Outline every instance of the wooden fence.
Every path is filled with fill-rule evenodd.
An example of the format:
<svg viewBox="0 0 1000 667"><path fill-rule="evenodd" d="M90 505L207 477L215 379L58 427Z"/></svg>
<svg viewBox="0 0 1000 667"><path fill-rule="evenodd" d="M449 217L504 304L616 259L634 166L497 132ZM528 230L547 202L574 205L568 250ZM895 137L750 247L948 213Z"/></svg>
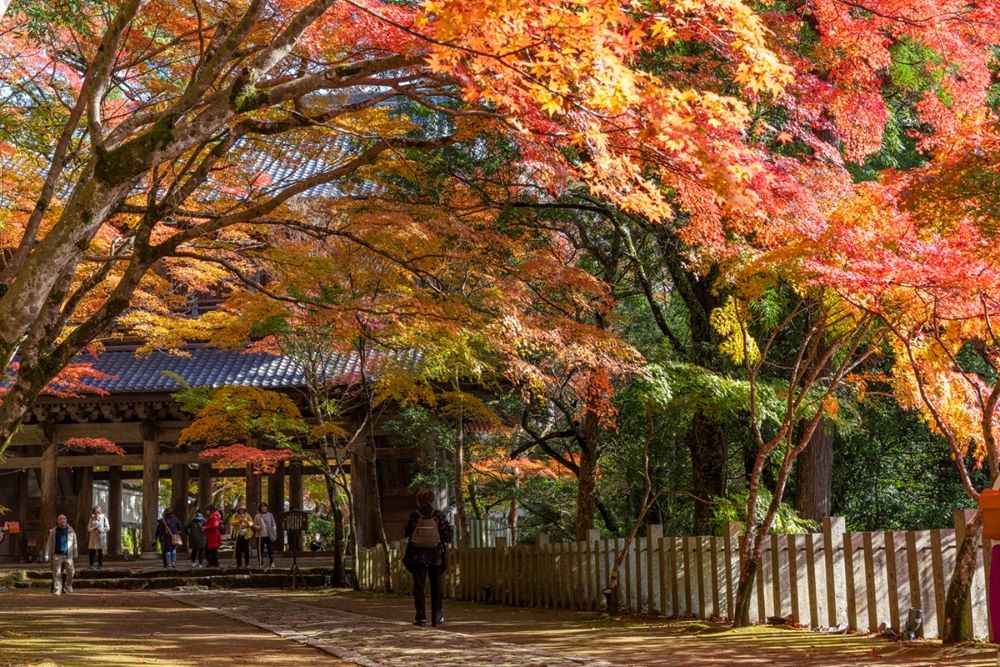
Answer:
<svg viewBox="0 0 1000 667"><path fill-rule="evenodd" d="M498 517L487 517L482 519L468 518L469 534L466 541L468 546L476 548L485 547L494 547L498 539L503 539L510 543L510 529L506 520ZM461 536L460 526L455 521L455 543L458 543Z"/></svg>
<svg viewBox="0 0 1000 667"><path fill-rule="evenodd" d="M923 637L938 638L947 587L954 569L957 542L964 535L965 513L958 511L955 528L917 531L845 532L843 518L825 519L821 533L798 535L771 535L766 542L751 606L752 621L765 622L768 617L790 617L793 622L812 627L835 627L844 624L859 631L877 631L882 624L899 632L911 607L923 610ZM603 591L617 555L624 549L624 539L601 539L595 530L587 541L551 543L543 535L535 545L508 546L501 537L493 547L451 549L445 583L447 598L485 602L488 595L497 604L568 609L599 610L605 605ZM725 536L664 537L660 526L648 526L645 534L631 544L619 575L619 601L622 611L653 613L670 617L731 618L738 578L738 533L734 523ZM986 597L990 542L978 545L976 570L968 610L976 638L989 637ZM376 548L359 553L358 576L363 589L385 591L385 550ZM393 591L408 594L411 590L410 576L400 562L405 544L397 541L389 550Z"/></svg>

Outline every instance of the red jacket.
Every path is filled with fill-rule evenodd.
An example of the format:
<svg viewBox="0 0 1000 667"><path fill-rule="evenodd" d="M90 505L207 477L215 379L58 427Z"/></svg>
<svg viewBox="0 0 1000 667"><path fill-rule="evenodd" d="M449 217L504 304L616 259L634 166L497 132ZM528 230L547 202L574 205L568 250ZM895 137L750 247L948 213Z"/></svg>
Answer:
<svg viewBox="0 0 1000 667"><path fill-rule="evenodd" d="M204 527L206 538L206 549L217 549L221 546L222 538L222 526L220 514L216 511L211 513L207 519Z"/></svg>

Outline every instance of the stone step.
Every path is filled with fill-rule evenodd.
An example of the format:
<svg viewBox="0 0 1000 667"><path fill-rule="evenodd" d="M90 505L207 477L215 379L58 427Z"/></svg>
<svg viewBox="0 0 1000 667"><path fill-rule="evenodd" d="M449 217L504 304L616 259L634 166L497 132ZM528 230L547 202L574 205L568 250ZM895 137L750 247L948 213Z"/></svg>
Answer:
<svg viewBox="0 0 1000 667"><path fill-rule="evenodd" d="M278 575L288 577L291 569L278 567L265 569L253 568L248 570L231 567L192 569L185 566L175 569L152 568L148 569L132 568L108 568L101 570L78 568L75 574L77 580L135 579L182 578L204 578L217 576ZM21 570L15 570L14 574L21 573L30 580L51 580L51 569L47 567ZM300 572L304 575L316 575L327 576L333 573L332 567L300 567Z"/></svg>
<svg viewBox="0 0 1000 667"><path fill-rule="evenodd" d="M79 590L95 589L114 590L167 589L188 586L202 586L212 589L251 588L282 588L291 586L291 576L287 573L231 574L227 575L195 576L179 575L148 578L135 577L82 579L74 578L74 589ZM309 587L321 587L329 584L329 577L325 574L310 573L302 575L297 583ZM33 588L48 589L51 584L51 573L47 579L33 578L14 581L15 588Z"/></svg>

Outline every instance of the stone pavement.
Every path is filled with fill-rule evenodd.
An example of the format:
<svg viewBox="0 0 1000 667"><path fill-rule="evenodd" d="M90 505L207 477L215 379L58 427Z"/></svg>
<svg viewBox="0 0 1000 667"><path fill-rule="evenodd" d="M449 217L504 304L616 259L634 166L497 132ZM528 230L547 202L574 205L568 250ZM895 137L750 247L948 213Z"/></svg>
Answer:
<svg viewBox="0 0 1000 667"><path fill-rule="evenodd" d="M282 637L317 648L337 657L363 667L384 667L420 664L433 664L437 667L468 667L472 665L546 666L559 667L605 666L609 663L560 655L530 646L516 645L430 627L417 627L412 624L283 600L244 591L192 589L160 592L172 599L268 630Z"/></svg>

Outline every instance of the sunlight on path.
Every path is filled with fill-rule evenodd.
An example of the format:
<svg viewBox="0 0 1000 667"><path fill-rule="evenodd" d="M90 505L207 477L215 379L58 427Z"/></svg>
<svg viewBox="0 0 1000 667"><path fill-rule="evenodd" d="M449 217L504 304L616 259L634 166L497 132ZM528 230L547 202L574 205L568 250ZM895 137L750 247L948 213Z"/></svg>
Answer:
<svg viewBox="0 0 1000 667"><path fill-rule="evenodd" d="M437 667L468 667L472 665L548 666L557 667L606 666L604 662L564 656L530 646L509 644L458 633L443 631L428 627L417 627L404 622L333 610L317 606L278 600L266 596L236 591L205 590L201 591L163 591L163 595L190 605L269 630L284 638L309 645L364 667L384 667L420 664L433 664Z"/></svg>

